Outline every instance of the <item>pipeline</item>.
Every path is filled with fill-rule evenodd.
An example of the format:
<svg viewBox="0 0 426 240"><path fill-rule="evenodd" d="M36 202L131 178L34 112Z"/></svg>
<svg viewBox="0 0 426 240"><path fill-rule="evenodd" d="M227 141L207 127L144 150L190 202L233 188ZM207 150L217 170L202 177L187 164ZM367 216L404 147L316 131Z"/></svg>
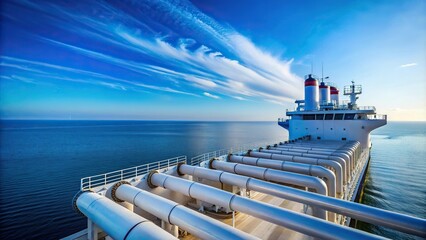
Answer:
<svg viewBox="0 0 426 240"><path fill-rule="evenodd" d="M217 161L219 160L211 160L209 165L213 168L237 174L253 177L264 180L287 184L291 184L296 185L302 187L307 187L315 190L316 193L323 195L327 195L328 193L327 187L324 181L318 178L295 173L281 171L273 169L247 165L229 162Z"/></svg>
<svg viewBox="0 0 426 240"><path fill-rule="evenodd" d="M331 141L326 142L325 144L323 140L321 141L317 141L301 142L297 142L289 144L284 144L280 143L280 145L289 146L308 147L314 148L317 147L323 149L330 149L347 150L351 151L356 153L356 152L360 150L360 143L356 141L354 142L349 142L345 144L335 144L335 142L329 142Z"/></svg>
<svg viewBox="0 0 426 240"><path fill-rule="evenodd" d="M391 228L403 232L416 235L421 237L426 238L426 233L425 228L426 224L426 220L406 215L368 206L361 204L343 200L325 196L273 183L263 181L253 178L220 171L187 165L181 165L178 169L179 173L195 176L214 181L218 181L222 183L242 187L251 190L261 192L275 196L321 208L330 211L372 224Z"/></svg>
<svg viewBox="0 0 426 240"><path fill-rule="evenodd" d="M324 140L320 141L296 142L292 143L284 143L280 142L279 144L275 144L274 147L295 148L309 148L312 150L333 150L341 152L342 151L346 153L346 152L350 152L352 156L352 163L351 167L354 168L356 165L357 160L359 159L362 151L360 145L360 143L356 141L349 142L345 144L342 144L338 142L334 141L325 141ZM319 148L320 149L315 149L315 148Z"/></svg>
<svg viewBox="0 0 426 240"><path fill-rule="evenodd" d="M281 185L264 181L251 177L243 176L219 170L216 170L199 167L191 166L186 164L178 166L178 174L185 174L213 181L231 185L240 187L248 190L252 190L264 193L270 195L298 202L305 203L303 200L299 201L300 200L298 196L294 197L292 196L296 194L287 194L286 195L287 191L280 191L280 187L278 191L270 190L283 185ZM313 211L313 216L326 220L327 220L327 212L323 209L317 209L317 211ZM329 219L335 219L335 215L333 212ZM285 190L287 188L294 189L292 187L283 186Z"/></svg>
<svg viewBox="0 0 426 240"><path fill-rule="evenodd" d="M290 152L312 154L324 156L334 156L339 157L344 159L346 163L349 167L349 170L353 170L353 159L352 154L346 151L338 152L335 150L316 150L306 149L292 148L279 146L277 147L270 147L266 149L269 150L274 150Z"/></svg>
<svg viewBox="0 0 426 240"><path fill-rule="evenodd" d="M153 223L117 204L107 198L91 192L84 192L77 197L76 204L78 210L86 216L110 236L114 239L136 240L141 238L162 240L169 239L177 239Z"/></svg>
<svg viewBox="0 0 426 240"><path fill-rule="evenodd" d="M304 188L307 187L315 190L317 194L327 195L328 191L327 187L324 181L318 178L294 173L280 171L272 169L260 167L228 162L219 161L212 159L209 164L212 168L222 170L224 171L246 176L253 177L264 180L271 181L279 183L290 184L296 185ZM319 210L314 207L312 209L315 216Z"/></svg>
<svg viewBox="0 0 426 240"><path fill-rule="evenodd" d="M187 231L193 235L201 239L227 239L231 240L236 239L259 239L230 226L206 216L172 201L135 187L126 182L120 182L115 185L119 185L113 193L118 199L126 201L173 225L175 225Z"/></svg>
<svg viewBox="0 0 426 240"><path fill-rule="evenodd" d="M327 156L315 154L306 153L294 152L275 150L269 150L261 148L260 147L259 152L271 153L289 156L297 156L313 158L317 158L335 161L339 163L345 171L346 180L347 182L350 180L351 172L349 165L346 161L346 160L340 157L332 156Z"/></svg>
<svg viewBox="0 0 426 240"><path fill-rule="evenodd" d="M331 160L327 160L315 158L311 158L295 156L282 155L278 154L267 153L263 152L249 151L247 154L252 157L256 157L275 160L288 161L296 162L315 165L319 165L325 167L329 167L333 169L336 175L337 181L342 181L344 185L345 183L346 185L346 178L345 171L339 163Z"/></svg>
<svg viewBox="0 0 426 240"><path fill-rule="evenodd" d="M269 168L274 169L301 174L319 177L323 179L327 186L328 191L328 195L332 197L336 197L336 189L339 194L343 194L343 188L341 180L337 184L335 175L332 171L325 168L321 166L315 165L306 164L284 161L273 160L267 159L233 155L232 154L227 157L229 162L239 163Z"/></svg>
<svg viewBox="0 0 426 240"><path fill-rule="evenodd" d="M148 180L151 185L158 186L175 191L179 192L187 196L224 207L226 207L233 211L238 211L296 231L314 237L325 239L383 239L382 237L376 236L368 233L334 224L321 219L306 215L297 213L268 204L256 201L223 191L216 188L195 182L180 178L161 173L153 173Z"/></svg>

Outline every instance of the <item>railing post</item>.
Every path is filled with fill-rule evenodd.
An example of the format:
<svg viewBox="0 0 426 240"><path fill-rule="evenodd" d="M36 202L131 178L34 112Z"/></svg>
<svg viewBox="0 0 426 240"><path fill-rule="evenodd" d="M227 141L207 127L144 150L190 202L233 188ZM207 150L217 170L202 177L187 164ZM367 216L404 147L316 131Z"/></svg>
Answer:
<svg viewBox="0 0 426 240"><path fill-rule="evenodd" d="M89 186L88 186L90 190L91 186L91 177L89 177Z"/></svg>
<svg viewBox="0 0 426 240"><path fill-rule="evenodd" d="M107 181L107 177L105 173L104 175L104 187L106 188Z"/></svg>
<svg viewBox="0 0 426 240"><path fill-rule="evenodd" d="M121 175L121 180L123 180L123 170L120 171Z"/></svg>

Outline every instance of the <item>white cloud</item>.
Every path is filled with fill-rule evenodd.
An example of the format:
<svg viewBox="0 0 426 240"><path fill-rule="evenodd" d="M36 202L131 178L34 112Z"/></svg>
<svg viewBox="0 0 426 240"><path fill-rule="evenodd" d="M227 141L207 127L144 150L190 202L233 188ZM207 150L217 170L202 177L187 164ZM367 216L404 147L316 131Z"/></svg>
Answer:
<svg viewBox="0 0 426 240"><path fill-rule="evenodd" d="M412 67L417 65L417 63L407 63L409 64L405 64L398 66L401 68Z"/></svg>
<svg viewBox="0 0 426 240"><path fill-rule="evenodd" d="M141 78L132 80L111 78L110 81L115 81L149 89L198 96L190 93L194 87L205 91L212 96L217 96L209 93L218 93L232 97L240 95L248 96L252 99L267 100L275 103L292 102L296 99L302 97L303 89L303 80L291 72L292 60L283 60L261 49L246 37L229 27L224 27L189 3L176 4L166 1L153 1L147 0L142 4L136 1L131 3L133 8L141 13L148 8L155 8L156 12L147 12L145 17L151 17L161 19L166 16L170 23L177 25L182 29L190 29L195 35L199 35L221 47L214 49L198 39L181 38L173 42L168 42L166 37L160 35L144 22L102 1L93 2L101 14L95 15L84 15L52 3L40 5L36 3L27 3L28 7L57 16L51 24L83 36L112 45L115 48L123 48L127 51L137 53L143 59L148 58L153 61L129 59L126 55L116 56L52 39L41 38L49 43L70 49L75 52L140 74ZM109 85L104 81L103 85L118 89L127 88L113 82ZM155 23L172 32L168 25L160 22ZM105 18L100 15L115 16L114 18ZM150 84L146 83L146 79L150 79ZM158 84L152 85L153 79ZM242 100L242 96L234 99Z"/></svg>
<svg viewBox="0 0 426 240"><path fill-rule="evenodd" d="M247 101L247 99L239 96L233 96L233 98L239 100L243 101Z"/></svg>
<svg viewBox="0 0 426 240"><path fill-rule="evenodd" d="M204 92L203 94L208 97L216 99L220 99L220 97L216 95L211 94L207 92Z"/></svg>

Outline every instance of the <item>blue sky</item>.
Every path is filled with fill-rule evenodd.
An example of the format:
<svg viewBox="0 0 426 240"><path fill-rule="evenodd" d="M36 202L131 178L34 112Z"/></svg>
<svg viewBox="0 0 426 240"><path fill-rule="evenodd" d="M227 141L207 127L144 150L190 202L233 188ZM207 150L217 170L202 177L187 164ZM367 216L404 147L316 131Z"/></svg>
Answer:
<svg viewBox="0 0 426 240"><path fill-rule="evenodd" d="M294 100L303 97L303 75L310 73L312 64L317 75L321 75L321 63L325 64L323 73L341 88L352 80L363 85L364 94L360 96L359 105L375 105L379 112L389 114L389 120L426 120L426 70L426 5L424 1L224 1L213 0L191 1L95 1L1 1L1 44L0 117L4 119L120 119L205 120L275 120L294 107Z"/></svg>

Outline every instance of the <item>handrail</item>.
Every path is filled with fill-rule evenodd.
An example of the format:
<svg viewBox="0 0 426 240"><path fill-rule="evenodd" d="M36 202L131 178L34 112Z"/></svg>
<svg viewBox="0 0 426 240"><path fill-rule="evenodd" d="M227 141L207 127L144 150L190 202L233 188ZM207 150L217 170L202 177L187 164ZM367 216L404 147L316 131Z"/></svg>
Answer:
<svg viewBox="0 0 426 240"><path fill-rule="evenodd" d="M222 149L202 154L196 156L191 158L191 165L194 166L199 166L200 162L211 160L211 159L230 154L243 154L249 150L258 148L262 146L266 146L268 145L267 143L263 143L263 144L242 145L242 146L235 147L228 149Z"/></svg>
<svg viewBox="0 0 426 240"><path fill-rule="evenodd" d="M357 107L358 109L356 110L372 110L376 111L376 110L375 106L359 106Z"/></svg>
<svg viewBox="0 0 426 240"><path fill-rule="evenodd" d="M179 156L177 157L171 158L155 162L145 164L129 168L127 168L115 171L82 178L80 186L80 190L83 191L89 190L95 187L105 186L108 184L123 180L140 176L148 173L153 170L157 170L159 169L166 168L178 165L180 163L187 163L187 156Z"/></svg>
<svg viewBox="0 0 426 240"><path fill-rule="evenodd" d="M381 114L376 114L374 115L367 115L367 119L370 120L387 120L387 115Z"/></svg>
<svg viewBox="0 0 426 240"><path fill-rule="evenodd" d="M278 122L285 122L290 119L288 118L290 117L285 117L283 118L278 118Z"/></svg>

